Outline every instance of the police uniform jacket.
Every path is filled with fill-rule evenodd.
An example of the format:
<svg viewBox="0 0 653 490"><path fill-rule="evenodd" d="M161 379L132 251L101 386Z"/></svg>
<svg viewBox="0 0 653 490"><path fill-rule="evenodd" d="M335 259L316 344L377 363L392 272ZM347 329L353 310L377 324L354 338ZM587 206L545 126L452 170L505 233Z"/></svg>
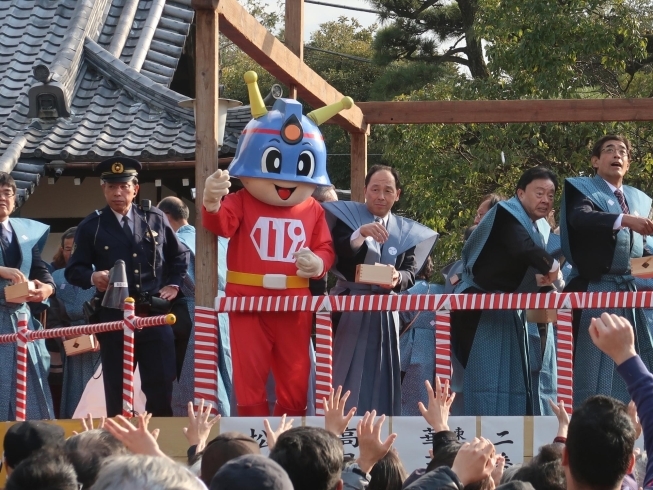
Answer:
<svg viewBox="0 0 653 490"><path fill-rule="evenodd" d="M156 207L146 211L133 204L134 229L132 239L127 235L109 206L101 210L97 210L83 220L76 231L74 249L65 271L65 277L70 284L86 289L92 287L91 278L93 271L110 270L119 258L125 262L130 295L137 297L142 293L157 294L162 287L169 285L181 286L189 265L189 250L178 240L165 215ZM99 291L97 296L104 296Z"/></svg>

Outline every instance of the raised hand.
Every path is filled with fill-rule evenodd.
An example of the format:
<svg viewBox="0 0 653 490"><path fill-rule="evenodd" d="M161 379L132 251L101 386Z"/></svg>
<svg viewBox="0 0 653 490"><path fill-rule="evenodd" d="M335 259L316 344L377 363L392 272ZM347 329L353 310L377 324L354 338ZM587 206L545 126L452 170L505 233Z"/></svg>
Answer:
<svg viewBox="0 0 653 490"><path fill-rule="evenodd" d="M349 390L341 397L342 389L340 385L334 393L333 387L330 391L329 399L323 397L323 403L325 415L325 429L339 437L343 434L352 418L356 412L356 407L351 408L348 413L344 416L344 410L347 399L351 395Z"/></svg>
<svg viewBox="0 0 653 490"><path fill-rule="evenodd" d="M567 437L568 428L570 420L569 415L566 411L564 401L559 401L557 405L553 400L549 399L548 402L558 420L558 429L556 437Z"/></svg>
<svg viewBox="0 0 653 490"><path fill-rule="evenodd" d="M634 345L634 336L633 329L629 321L625 318L612 314L604 313L598 318L592 318L589 330L589 334L594 344L603 352L607 355L618 365L637 355Z"/></svg>
<svg viewBox="0 0 653 490"><path fill-rule="evenodd" d="M267 418L263 422L267 437L267 444L270 451L275 446L276 442L281 434L288 430L292 428L292 425L295 419L286 420L286 413L281 418L279 426L276 431L273 430Z"/></svg>
<svg viewBox="0 0 653 490"><path fill-rule="evenodd" d="M90 431L95 429L92 414L88 413L86 417L80 419L82 424L83 428L82 432ZM103 429L106 421L106 417L101 417L99 424L97 429ZM74 430L73 433L74 435L78 435L80 433Z"/></svg>
<svg viewBox="0 0 653 490"><path fill-rule="evenodd" d="M138 416L139 423L137 428L130 421L121 415L116 416L114 419L107 419L105 423L105 429L124 444L133 453L146 455L167 457L160 449L157 440L159 433L159 428L149 432L148 427L152 414L144 413Z"/></svg>
<svg viewBox="0 0 653 490"><path fill-rule="evenodd" d="M418 407L423 417L435 432L445 431L449 430L448 424L448 420L450 408L455 398L455 393L449 394L449 380L445 380L444 386L436 375L435 382L435 391L431 386L430 382L426 379L425 384L428 396L428 408L426 408L422 402L418 402Z"/></svg>
<svg viewBox="0 0 653 490"><path fill-rule="evenodd" d="M220 415L210 418L212 406L211 402L205 408L204 403L204 399L200 399L197 409L197 416L194 409L194 405L192 401L188 403L188 426L182 429L189 445L197 445L196 454L204 449L212 428L220 419Z"/></svg>
<svg viewBox="0 0 653 490"><path fill-rule="evenodd" d="M376 411L370 412L366 412L364 417L357 423L357 433L359 445L359 457L356 461L362 471L369 473L375 464L386 455L391 448L398 434L394 433L387 437L385 441L381 441L380 435L383 424L385 420L385 415L380 416L375 423Z"/></svg>
<svg viewBox="0 0 653 490"><path fill-rule="evenodd" d="M488 440L484 438L475 438L472 442L463 444L456 456L453 463L452 470L458 477L464 486L473 483L481 481L490 476L495 467L494 462L495 459L494 454L495 450L493 444Z"/></svg>
<svg viewBox="0 0 653 490"><path fill-rule="evenodd" d="M211 213L219 211L221 198L228 194L228 190L231 185L229 181L229 174L227 170L221 170L219 169L206 179L203 194L203 204L207 211Z"/></svg>

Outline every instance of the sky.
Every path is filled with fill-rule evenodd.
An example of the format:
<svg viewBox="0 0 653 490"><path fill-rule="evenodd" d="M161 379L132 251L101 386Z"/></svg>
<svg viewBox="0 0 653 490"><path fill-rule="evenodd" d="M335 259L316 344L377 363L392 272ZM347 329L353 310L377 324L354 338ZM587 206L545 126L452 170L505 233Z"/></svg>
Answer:
<svg viewBox="0 0 653 490"><path fill-rule="evenodd" d="M305 42L309 42L311 33L319 29L319 25L325 22L334 21L340 16L355 17L365 28L378 21L376 14L369 13L320 5L304 3L304 38ZM319 0L328 3L369 9L373 9L365 0ZM277 0L264 0L270 6L270 10L278 10Z"/></svg>
<svg viewBox="0 0 653 490"><path fill-rule="evenodd" d="M325 22L337 20L338 16L355 17L365 27L378 22L377 14L370 13L306 3L304 5L304 36L305 42L310 41L310 34L319 29L319 25ZM370 9L373 9L368 3L363 0L323 0L327 3Z"/></svg>

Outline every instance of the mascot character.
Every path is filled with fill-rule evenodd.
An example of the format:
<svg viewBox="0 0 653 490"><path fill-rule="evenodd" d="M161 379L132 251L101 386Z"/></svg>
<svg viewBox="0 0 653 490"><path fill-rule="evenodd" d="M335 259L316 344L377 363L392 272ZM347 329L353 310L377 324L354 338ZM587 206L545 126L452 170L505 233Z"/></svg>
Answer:
<svg viewBox="0 0 653 490"><path fill-rule="evenodd" d="M252 117L240 136L235 156L227 172L218 170L206 180L203 196L203 226L215 234L230 239L227 255L227 296L309 296L308 279L323 277L335 260L331 236L322 207L310 196L318 185L331 185L326 170L326 148L318 126L342 110L352 107L354 101L346 97L340 102L303 115L301 103L291 99L278 99L270 111L265 108L257 83L257 73L247 72L244 77L248 87ZM271 369L276 381L276 403L273 415L305 415L310 366L309 351L312 317L311 312L273 313L252 313L229 313L233 368L233 377L239 416L268 416L269 412L266 390L266 382ZM245 188L228 195L229 177L237 177Z"/></svg>

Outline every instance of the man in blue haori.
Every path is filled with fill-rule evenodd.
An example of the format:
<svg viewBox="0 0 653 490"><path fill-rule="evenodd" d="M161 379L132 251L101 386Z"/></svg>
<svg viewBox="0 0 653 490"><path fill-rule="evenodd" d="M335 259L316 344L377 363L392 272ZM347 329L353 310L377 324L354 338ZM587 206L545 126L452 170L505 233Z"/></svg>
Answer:
<svg viewBox="0 0 653 490"><path fill-rule="evenodd" d="M630 165L631 145L626 137L619 135L606 135L597 141L592 149L591 164L597 175L593 177L566 178L561 207L562 248L564 255L573 267L565 292L591 292L636 291L636 285L630 269L630 259L646 255L644 235L653 235L653 222L648 218L651 208L651 198L637 189L622 184ZM590 318L599 316L605 309L574 309L573 323L574 343L574 406L578 406L590 396L598 394L608 395L627 402L629 398L625 382L617 375L613 361L594 347L588 333ZM636 350L648 368L653 368L653 345L643 310L616 308L608 311L627 318L634 327Z"/></svg>
<svg viewBox="0 0 653 490"><path fill-rule="evenodd" d="M454 384L451 388L464 396L456 396L452 413L463 415L536 415L547 414L547 398L556 394L553 331L550 323L544 330L546 337L543 342L534 342L530 339L524 310L467 310L451 312L452 361L454 368L454 380L462 380L462 386ZM504 293L537 292L540 287L549 286L558 280L559 264L545 249L550 229L545 219L552 207L557 187L557 176L547 168L535 167L524 172L517 185L515 196L506 201L502 201L488 211L463 247L463 273L455 288L455 293ZM534 343L545 348L532 349ZM540 335L536 328L530 335ZM532 372L535 365L539 372ZM540 362L534 362L533 356Z"/></svg>
<svg viewBox="0 0 653 490"><path fill-rule="evenodd" d="M421 268L437 240L438 233L411 220L394 215L390 211L399 198L401 189L398 172L391 167L376 165L369 170L365 180L365 204L348 201L323 203L331 229L337 261L331 270L339 280L330 294L343 295L395 294L413 286L416 274ZM401 414L401 388L398 333L399 321L397 312L344 312L339 319L334 342L334 386L342 385L344 390L351 390L347 408L357 406L359 413L373 410L390 416ZM355 282L356 265L378 263L393 266L393 286L388 288Z"/></svg>
<svg viewBox="0 0 653 490"><path fill-rule="evenodd" d="M42 328L41 324L31 316L27 302L15 303L5 301L4 288L9 285L33 280L35 287L27 298L29 302L40 303L46 300L53 294L55 286L46 262L41 259L41 253L49 233L49 226L32 220L9 217L15 208L16 184L14 180L8 173L0 172L0 279L0 334L11 334L17 332L18 313L25 313L28 318L28 329L37 330ZM28 342L27 367L27 419L48 419L54 417L50 390L47 382L50 357L43 340ZM0 345L0 365L3 375L0 379L0 421L16 420L16 343L5 343Z"/></svg>

